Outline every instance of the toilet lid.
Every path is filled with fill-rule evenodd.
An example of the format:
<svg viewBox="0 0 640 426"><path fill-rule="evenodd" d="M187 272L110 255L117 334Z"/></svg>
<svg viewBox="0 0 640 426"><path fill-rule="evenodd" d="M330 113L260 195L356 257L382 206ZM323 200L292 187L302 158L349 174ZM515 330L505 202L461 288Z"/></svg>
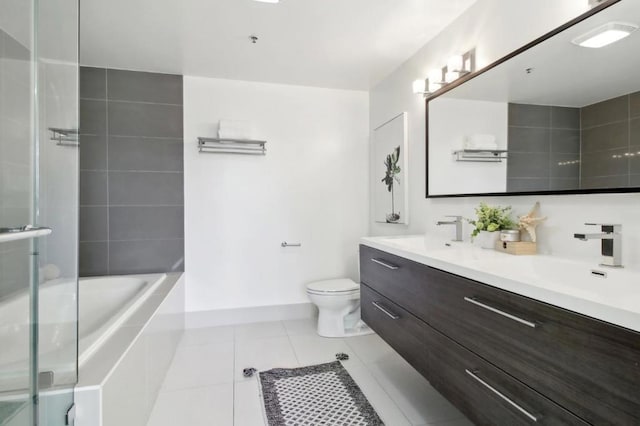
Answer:
<svg viewBox="0 0 640 426"><path fill-rule="evenodd" d="M343 292L347 292L354 291L359 289L359 285L350 279L334 279L328 280L314 282L307 284L307 289L314 292L323 292L330 293Z"/></svg>

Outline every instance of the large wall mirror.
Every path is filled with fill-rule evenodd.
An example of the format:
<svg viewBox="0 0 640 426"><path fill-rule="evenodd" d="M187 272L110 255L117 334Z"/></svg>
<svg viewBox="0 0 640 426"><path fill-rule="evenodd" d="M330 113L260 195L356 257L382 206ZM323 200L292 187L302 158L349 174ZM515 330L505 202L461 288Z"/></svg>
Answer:
<svg viewBox="0 0 640 426"><path fill-rule="evenodd" d="M622 192L640 192L640 30L634 31L640 24L640 0L614 0L602 5L526 47L476 73L467 76L427 98L427 197ZM598 45L626 32L632 32L629 36L600 48L579 46L586 43Z"/></svg>

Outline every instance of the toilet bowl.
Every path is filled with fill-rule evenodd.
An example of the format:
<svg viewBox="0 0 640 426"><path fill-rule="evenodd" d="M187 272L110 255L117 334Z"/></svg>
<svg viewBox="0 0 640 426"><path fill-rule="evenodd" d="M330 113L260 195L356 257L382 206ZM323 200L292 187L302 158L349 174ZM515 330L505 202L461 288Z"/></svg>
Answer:
<svg viewBox="0 0 640 426"><path fill-rule="evenodd" d="M320 336L327 337L344 337L371 334L372 330L360 319L360 285L349 279L333 279L308 283L306 292L309 298L318 308L319 312L317 331Z"/></svg>

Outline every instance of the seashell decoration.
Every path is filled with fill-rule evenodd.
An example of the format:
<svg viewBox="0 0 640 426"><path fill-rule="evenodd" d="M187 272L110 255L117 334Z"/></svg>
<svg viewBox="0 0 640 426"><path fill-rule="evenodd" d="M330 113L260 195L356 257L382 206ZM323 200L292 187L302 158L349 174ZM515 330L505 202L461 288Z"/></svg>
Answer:
<svg viewBox="0 0 640 426"><path fill-rule="evenodd" d="M536 242L537 237L536 234L536 227L542 222L548 218L540 216L539 215L540 202L536 202L533 207L528 214L519 217L518 225L521 230L525 230L531 238L531 242Z"/></svg>

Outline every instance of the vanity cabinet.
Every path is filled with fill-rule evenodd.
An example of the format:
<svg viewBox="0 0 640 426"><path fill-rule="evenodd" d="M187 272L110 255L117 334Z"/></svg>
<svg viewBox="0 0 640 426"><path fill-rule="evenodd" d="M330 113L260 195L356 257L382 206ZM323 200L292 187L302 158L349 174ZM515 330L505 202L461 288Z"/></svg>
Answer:
<svg viewBox="0 0 640 426"><path fill-rule="evenodd" d="M417 368L429 381L472 419L480 424L530 424L535 416L539 424L595 424L640 425L640 334L632 331L443 271L363 245L360 250L363 319L394 348L404 343L392 325L384 324L373 301L393 308L397 316L410 315L419 326L424 344L418 349L426 352L426 360ZM500 407L495 409L484 398L488 398ZM413 354L407 360L412 363L417 356Z"/></svg>

